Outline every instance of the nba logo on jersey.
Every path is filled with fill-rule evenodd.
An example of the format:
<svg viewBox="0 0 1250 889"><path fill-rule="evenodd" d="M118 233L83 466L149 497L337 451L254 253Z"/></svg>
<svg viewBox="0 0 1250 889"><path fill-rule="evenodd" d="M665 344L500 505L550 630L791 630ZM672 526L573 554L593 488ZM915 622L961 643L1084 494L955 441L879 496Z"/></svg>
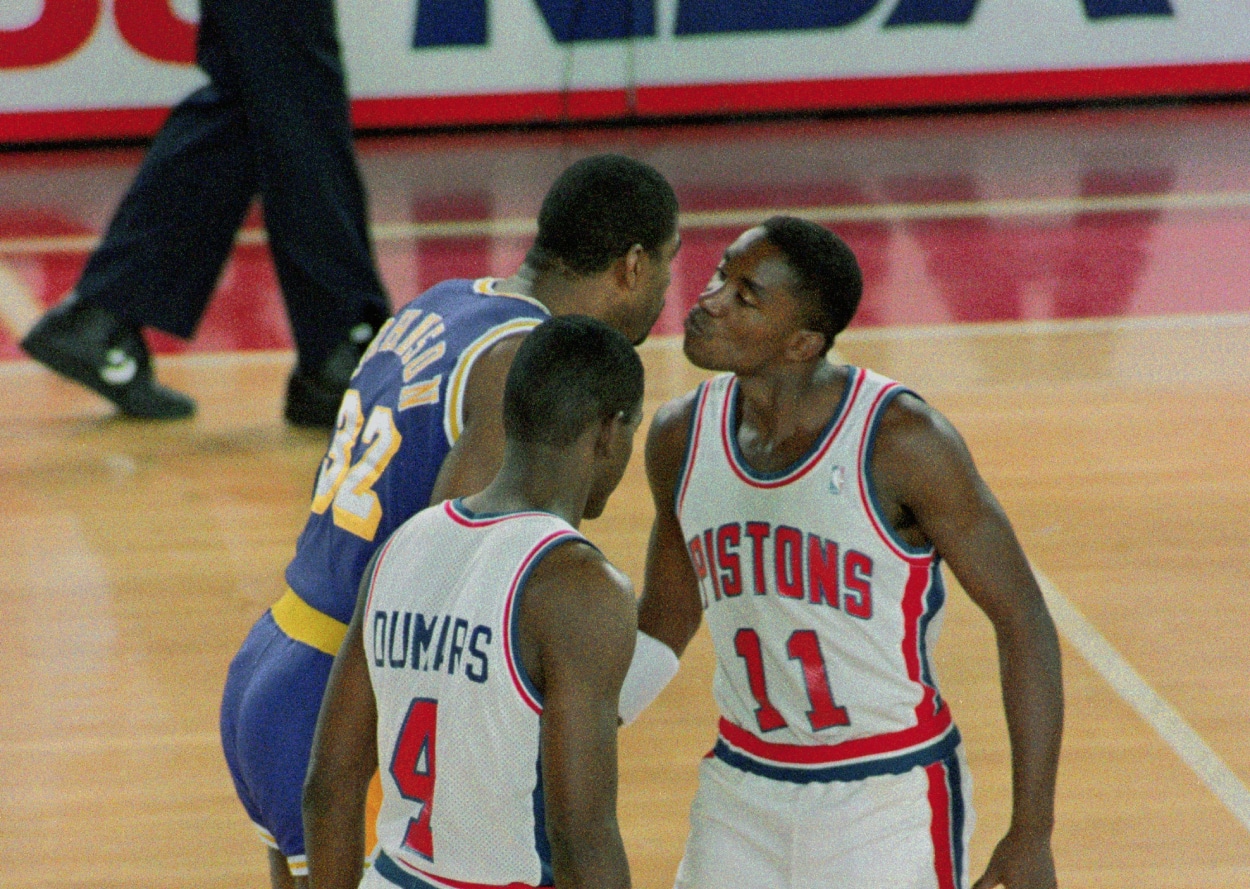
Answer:
<svg viewBox="0 0 1250 889"><path fill-rule="evenodd" d="M840 494L842 489L845 478L845 473L843 467L835 464L831 469L829 484L829 489L832 494Z"/></svg>

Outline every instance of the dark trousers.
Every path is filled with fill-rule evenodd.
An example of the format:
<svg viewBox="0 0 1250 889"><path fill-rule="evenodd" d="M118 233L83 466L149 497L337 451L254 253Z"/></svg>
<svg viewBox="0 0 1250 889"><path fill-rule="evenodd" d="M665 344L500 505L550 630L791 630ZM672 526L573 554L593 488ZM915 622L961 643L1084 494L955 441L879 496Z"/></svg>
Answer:
<svg viewBox="0 0 1250 889"><path fill-rule="evenodd" d="M355 323L390 311L374 265L363 192L353 148L333 0L202 0L196 60L211 80L176 106L152 143L137 176L76 287L81 297L135 323L189 339L195 332L253 197L260 194L270 245L302 369L315 370Z"/></svg>

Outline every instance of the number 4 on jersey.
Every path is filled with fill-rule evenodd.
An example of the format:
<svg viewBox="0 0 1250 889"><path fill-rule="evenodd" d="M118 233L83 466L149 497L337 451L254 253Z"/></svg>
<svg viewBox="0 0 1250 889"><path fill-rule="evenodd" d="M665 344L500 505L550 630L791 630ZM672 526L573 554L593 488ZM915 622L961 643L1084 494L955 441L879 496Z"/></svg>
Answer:
<svg viewBox="0 0 1250 889"><path fill-rule="evenodd" d="M321 514L333 504L333 520L336 525L366 540L373 540L382 517L382 507L373 487L399 448L403 438L394 422L392 409L379 405L374 407L365 423L360 395L356 390L347 390L341 406L336 431L319 471L311 508L314 513ZM354 452L360 442L366 446L364 452L353 462Z"/></svg>
<svg viewBox="0 0 1250 889"><path fill-rule="evenodd" d="M434 700L417 698L412 701L400 732L390 767L390 773L403 797L420 804L420 816L409 820L403 845L431 862L434 856L431 818L435 779L435 747L438 703Z"/></svg>
<svg viewBox="0 0 1250 889"><path fill-rule="evenodd" d="M830 688L826 666L818 637L814 630L795 630L788 639L786 649L790 659L799 661L810 706L807 715L812 731L819 731L833 727L849 725L850 720L845 708L836 704ZM741 628L734 636L735 651L746 663L750 690L758 705L756 716L760 731L767 732L787 726L786 720L769 699L764 671L761 641L754 628Z"/></svg>

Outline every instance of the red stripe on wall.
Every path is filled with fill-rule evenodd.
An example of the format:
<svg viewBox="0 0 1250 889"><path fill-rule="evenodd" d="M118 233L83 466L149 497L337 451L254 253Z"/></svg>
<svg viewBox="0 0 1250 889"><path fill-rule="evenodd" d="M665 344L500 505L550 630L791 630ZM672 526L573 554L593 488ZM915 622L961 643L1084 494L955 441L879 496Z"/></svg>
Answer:
<svg viewBox="0 0 1250 889"><path fill-rule="evenodd" d="M651 86L623 89L355 99L352 104L354 124L360 129L599 121L681 116L799 111L876 109L1103 99L1250 94L1250 61L1239 62L1135 67L765 82ZM130 108L10 112L0 113L0 143L142 137L151 136L163 121L167 108Z"/></svg>
<svg viewBox="0 0 1250 889"><path fill-rule="evenodd" d="M1240 94L1250 92L1250 62L1216 64L939 75L737 84L720 84L638 88L637 107L641 116L812 110L840 110L1118 98Z"/></svg>

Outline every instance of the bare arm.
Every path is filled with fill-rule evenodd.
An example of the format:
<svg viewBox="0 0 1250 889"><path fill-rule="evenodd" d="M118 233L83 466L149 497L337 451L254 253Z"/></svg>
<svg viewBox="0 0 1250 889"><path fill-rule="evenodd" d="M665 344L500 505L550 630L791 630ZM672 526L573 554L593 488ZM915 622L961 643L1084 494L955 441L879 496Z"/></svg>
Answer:
<svg viewBox="0 0 1250 889"><path fill-rule="evenodd" d="M318 720L303 797L303 818L311 889L355 889L360 882L366 851L364 847L364 812L368 784L377 767L376 704L368 672L362 640L362 618L373 561L364 573L355 613L333 665Z"/></svg>
<svg viewBox="0 0 1250 889"><path fill-rule="evenodd" d="M702 621L702 604L697 580L675 511L676 487L688 444L690 422L695 406L694 392L663 405L650 426L646 447L646 467L656 513L648 549L643 593L638 606L639 629L666 644L680 657Z"/></svg>
<svg viewBox="0 0 1250 889"><path fill-rule="evenodd" d="M523 663L543 695L540 742L547 829L556 887L569 889L627 889L630 883L629 871L617 820L617 698L633 652L636 622L632 590L628 580L591 547L576 542L559 547L543 559L526 586L520 613Z"/></svg>
<svg viewBox="0 0 1250 889"><path fill-rule="evenodd" d="M1035 578L1004 511L978 474L964 441L946 419L913 396L903 395L887 408L872 459L872 471L879 498L899 532L912 543L931 541L966 591L991 621L996 634L1004 703L1012 752L1013 813L1010 828L974 889L1002 885L1016 889L1054 887L1056 883L1050 840L1054 817L1054 799L1063 717L1063 695L1058 637Z"/></svg>
<svg viewBox="0 0 1250 889"><path fill-rule="evenodd" d="M460 436L444 459L431 494L431 504L480 492L492 480L502 464L504 445L503 420L503 394L506 377L524 336L510 336L494 345L473 364L466 387L463 426Z"/></svg>

